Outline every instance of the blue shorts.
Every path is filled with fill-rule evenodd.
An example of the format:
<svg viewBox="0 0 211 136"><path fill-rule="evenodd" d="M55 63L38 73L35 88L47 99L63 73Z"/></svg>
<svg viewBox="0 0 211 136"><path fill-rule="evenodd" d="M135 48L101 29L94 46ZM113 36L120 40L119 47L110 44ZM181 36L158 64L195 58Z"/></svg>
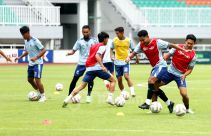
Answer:
<svg viewBox="0 0 211 136"><path fill-rule="evenodd" d="M42 74L43 64L37 64L33 66L28 66L28 71L27 69L28 74L28 78L41 78Z"/></svg>
<svg viewBox="0 0 211 136"><path fill-rule="evenodd" d="M129 70L129 64L124 64L126 65L115 65L116 76L117 78L123 76L124 73L129 73L130 68Z"/></svg>
<svg viewBox="0 0 211 136"><path fill-rule="evenodd" d="M94 77L98 77L104 80L108 80L111 76L108 72L105 72L101 70L98 70L94 71L87 71L83 79L84 82L91 82L96 78Z"/></svg>
<svg viewBox="0 0 211 136"><path fill-rule="evenodd" d="M81 77L84 73L86 70L86 66L84 65L77 65L74 75L74 76L79 77Z"/></svg>
<svg viewBox="0 0 211 136"><path fill-rule="evenodd" d="M112 62L106 62L108 63L103 63L103 64L111 74L112 73L114 72L114 63Z"/></svg>
<svg viewBox="0 0 211 136"><path fill-rule="evenodd" d="M176 83L179 89L179 87L185 87L186 89L186 80L182 80L181 77L176 76L171 73L170 74L167 70L159 80L165 83L166 84L167 84L174 80Z"/></svg>
<svg viewBox="0 0 211 136"><path fill-rule="evenodd" d="M154 67L151 71L151 72L150 76L155 77L157 77L159 79L166 73L167 69L167 67L155 66L157 67Z"/></svg>

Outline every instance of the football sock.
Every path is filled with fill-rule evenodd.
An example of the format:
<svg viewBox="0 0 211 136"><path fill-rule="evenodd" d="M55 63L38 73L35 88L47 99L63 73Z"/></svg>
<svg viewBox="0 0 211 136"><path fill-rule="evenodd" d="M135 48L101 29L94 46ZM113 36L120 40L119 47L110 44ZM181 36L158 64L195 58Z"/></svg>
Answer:
<svg viewBox="0 0 211 136"><path fill-rule="evenodd" d="M154 91L154 85L152 84L148 84L148 90L147 95L147 99L150 99L151 101Z"/></svg>
<svg viewBox="0 0 211 136"><path fill-rule="evenodd" d="M68 95L70 95L75 87L77 82L79 78L78 76L74 76L71 82L69 87L69 91Z"/></svg>
<svg viewBox="0 0 211 136"><path fill-rule="evenodd" d="M168 99L164 92L162 91L164 90L158 89L160 90L156 91L156 95L160 97L165 103Z"/></svg>
<svg viewBox="0 0 211 136"><path fill-rule="evenodd" d="M93 88L94 82L89 82L88 85L88 92L87 96L90 96Z"/></svg>

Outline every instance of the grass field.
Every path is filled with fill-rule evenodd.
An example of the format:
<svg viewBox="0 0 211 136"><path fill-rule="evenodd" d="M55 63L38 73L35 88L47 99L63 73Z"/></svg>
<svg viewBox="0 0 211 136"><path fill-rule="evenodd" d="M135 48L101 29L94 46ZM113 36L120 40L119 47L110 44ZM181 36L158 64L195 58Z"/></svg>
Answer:
<svg viewBox="0 0 211 136"><path fill-rule="evenodd" d="M82 93L82 100L81 104L69 104L67 108L61 108L64 99L67 94L67 90L75 68L75 65L45 65L43 72L43 80L48 100L46 103L31 102L27 100L27 93L32 89L26 80L26 75L27 65L11 66L4 66L0 65L0 72L0 136L73 136L93 136L97 135L104 136L150 136L154 135L159 136L186 136L211 135L211 110L210 106L211 102L211 82L210 75L211 65L196 65L192 75L187 78L190 101L190 106L195 113L192 115L186 115L182 117L178 117L174 114L169 114L168 110L165 103L161 102L163 106L163 110L158 114L150 114L145 111L139 109L138 105L145 101L146 96L147 84L147 79L151 69L149 65L131 65L131 76L133 80L137 96L136 98L129 99L124 107L121 108L113 107L105 103L107 93L102 81L99 79L95 80L95 83L92 95L94 101L90 104L86 104L85 101L87 90L86 88ZM163 88L168 96L172 100L177 104L182 102L175 83L172 83ZM58 81L64 84L65 90L58 94L54 94L55 92L54 86ZM123 112L125 116L117 116L117 112ZM116 86L115 96L119 95L119 90ZM137 86L137 84L142 84L142 87Z"/></svg>

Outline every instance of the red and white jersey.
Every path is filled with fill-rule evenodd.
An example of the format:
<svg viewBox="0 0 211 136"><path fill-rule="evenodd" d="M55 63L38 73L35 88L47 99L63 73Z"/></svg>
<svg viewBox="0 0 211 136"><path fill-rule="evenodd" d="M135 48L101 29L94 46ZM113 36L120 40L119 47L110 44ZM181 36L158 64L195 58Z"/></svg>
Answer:
<svg viewBox="0 0 211 136"><path fill-rule="evenodd" d="M170 52L173 56L172 58L172 62L171 62L173 67L181 73L185 73L188 69L188 68L193 67L194 67L194 66L196 59L196 54L194 50L190 51L187 52L183 51L176 49L178 50L174 50ZM185 45L181 45L183 44L179 45L180 47L184 48Z"/></svg>
<svg viewBox="0 0 211 136"><path fill-rule="evenodd" d="M137 53L144 52L144 53L148 59L152 67L159 66L167 67L167 63L166 62L163 58L162 50L167 48L169 44L168 42L158 39L152 39L150 43L147 45L142 44L144 43L139 43L139 45L137 45L134 51Z"/></svg>
<svg viewBox="0 0 211 136"><path fill-rule="evenodd" d="M86 62L87 71L100 70L101 70L101 68L96 59L96 54L98 53L102 55L103 56L105 52L105 45L101 43L99 43L94 45L90 48L90 50L89 55Z"/></svg>

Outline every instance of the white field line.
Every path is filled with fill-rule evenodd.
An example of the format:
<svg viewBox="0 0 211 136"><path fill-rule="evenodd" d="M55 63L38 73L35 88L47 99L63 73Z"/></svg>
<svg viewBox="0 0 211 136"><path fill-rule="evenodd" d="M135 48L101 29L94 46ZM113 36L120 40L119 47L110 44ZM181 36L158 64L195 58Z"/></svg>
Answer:
<svg viewBox="0 0 211 136"><path fill-rule="evenodd" d="M74 129L69 128L65 129L58 128L54 129L49 130L51 131L68 131L85 132L122 132L139 133L152 133L169 134L186 134L203 135L211 135L211 130L210 132L196 131L169 131L165 130L167 131L161 131L155 130L148 132L148 131L137 129L139 130L133 129L92 129L86 128L76 129L72 128ZM0 128L0 130L17 130L21 131L25 130L30 131L48 131L48 129L34 128Z"/></svg>

